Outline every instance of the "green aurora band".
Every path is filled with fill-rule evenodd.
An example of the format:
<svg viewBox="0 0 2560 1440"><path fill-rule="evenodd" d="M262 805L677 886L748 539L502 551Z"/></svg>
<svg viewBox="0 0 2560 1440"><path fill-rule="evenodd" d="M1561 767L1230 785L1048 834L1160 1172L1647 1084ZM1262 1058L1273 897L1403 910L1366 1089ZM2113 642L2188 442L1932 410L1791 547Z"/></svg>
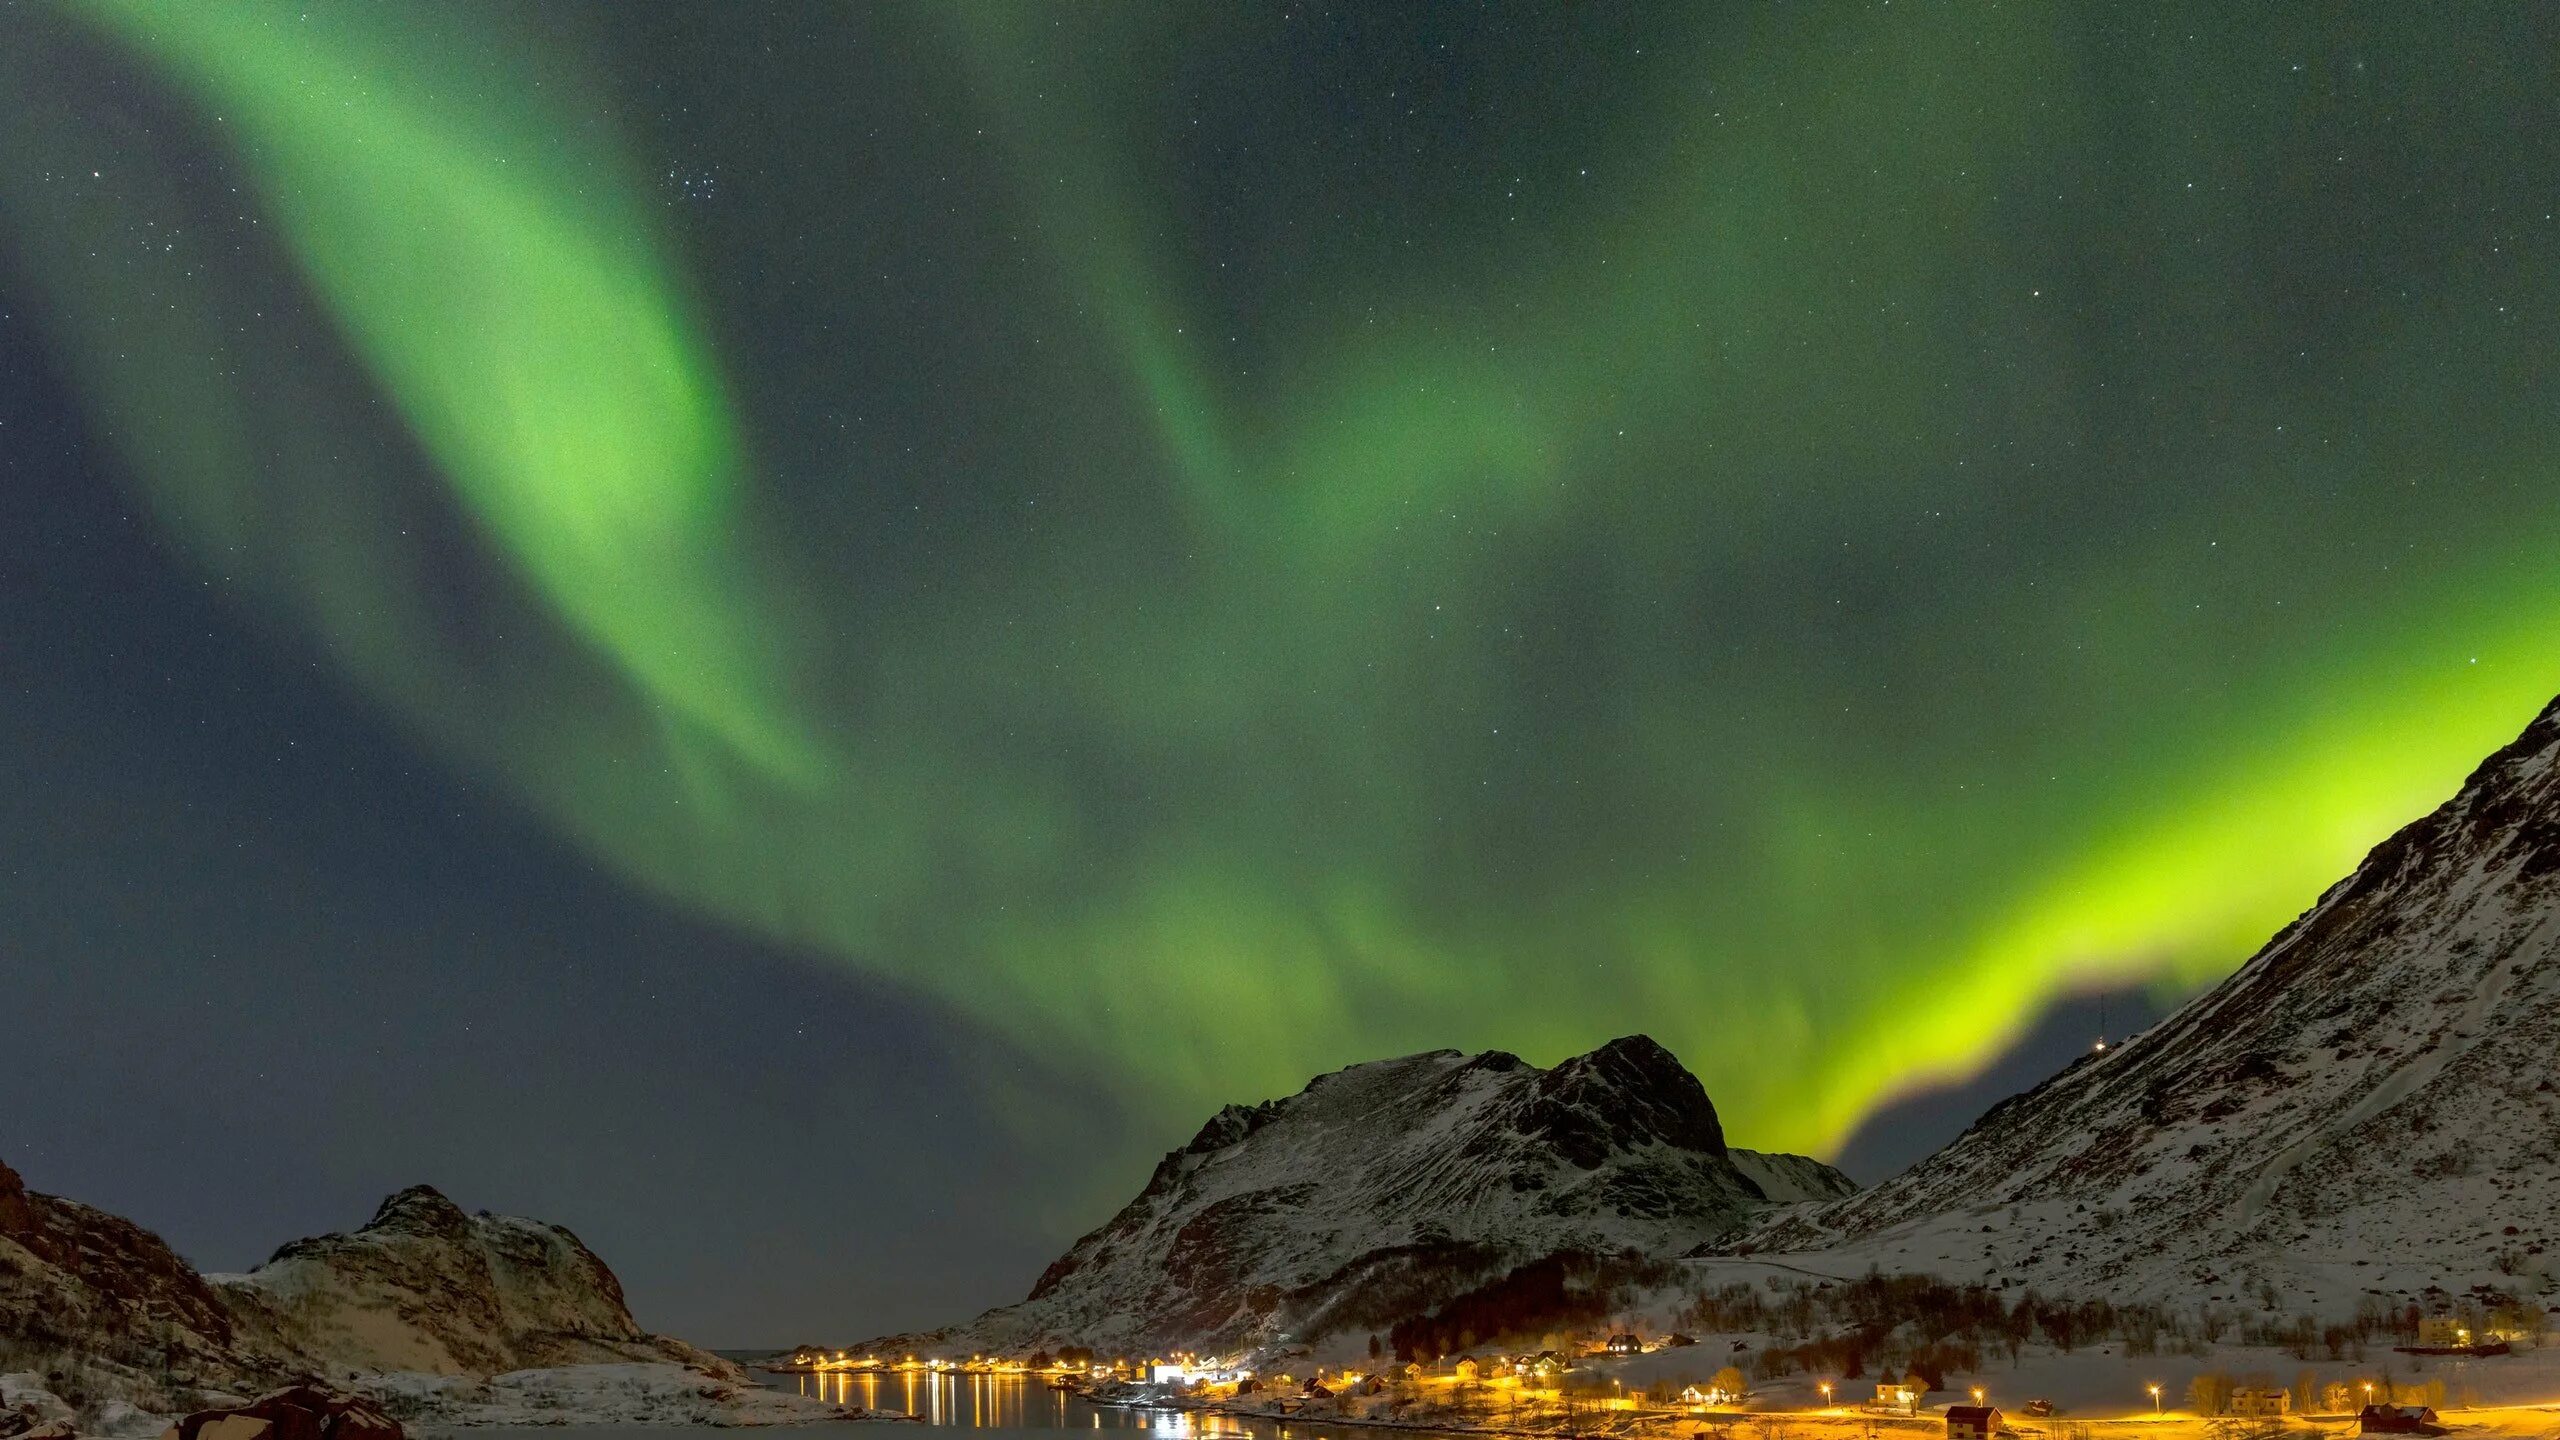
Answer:
<svg viewBox="0 0 2560 1440"><path fill-rule="evenodd" d="M1978 1067L2063 991L2141 979L2184 990L2227 971L2385 832L2436 802L2560 684L2560 500L2542 343L2516 321L2560 302L2549 217L2523 210L2499 256L2456 251L2416 184L2487 204L2505 183L2458 158L2555 88L2535 47L2484 36L2197 13L2155 27L2137 74L2098 73L2109 21L1985 7L1919 24L1843 10L1759 25L1685 6L1644 21L1683 65L1554 80L1588 105L1491 163L1476 209L1439 195L1420 244L1397 243L1389 179L1280 160L1275 196L1339 185L1347 197L1226 280L1181 198L1199 185L1164 99L1182 66L1246 77L1215 121L1287 101L1253 11L987 5L899 22L992 148L962 156L996 229L1029 237L1016 307L1045 343L920 335L845 300L847 352L953 348L955 371L1033 377L951 423L978 525L927 528L915 474L846 473L759 416L758 394L859 393L851 374L791 379L730 330L587 77L556 40L357 7L80 1L11 22L3 189L17 276L174 539L308 636L458 768L499 779L561 833L668 900L925 992L1056 1064L1110 1075L1164 1124L1382 1052L1498 1044L1543 1060L1640 1028L1683 1054L1747 1144L1827 1150L1888 1096ZM1632 45L1610 6L1525 8L1525 56ZM165 88L157 123L61 77L137 62ZM2436 128L2368 141L2352 116L2426 112ZM247 208L257 244L202 244L221 208ZM2348 135L2365 180L2303 181ZM2292 46L2314 78L2259 74Z"/></svg>

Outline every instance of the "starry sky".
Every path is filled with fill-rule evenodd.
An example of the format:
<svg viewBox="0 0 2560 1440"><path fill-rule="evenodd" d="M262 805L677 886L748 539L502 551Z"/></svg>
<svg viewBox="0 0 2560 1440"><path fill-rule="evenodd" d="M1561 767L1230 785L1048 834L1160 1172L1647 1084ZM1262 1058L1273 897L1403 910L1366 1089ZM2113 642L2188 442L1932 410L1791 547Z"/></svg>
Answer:
<svg viewBox="0 0 2560 1440"><path fill-rule="evenodd" d="M0 5L0 605L5 608L0 924L22 1098L0 1143L33 1183L134 1213L206 1265L240 1267L412 1180L573 1225L622 1269L644 1321L714 1343L779 1343L936 1322L1012 1296L1219 1103L1286 1093L1323 1068L1430 1047L1511 1048L1542 1064L1640 1030L1701 1075L1736 1141L1891 1169L2084 1043L2098 994L2124 1027L2219 976L2560 691L2560 388L2548 339L2560 297L2560 35L2530 7L1462 4L358 5L64 0Z"/></svg>

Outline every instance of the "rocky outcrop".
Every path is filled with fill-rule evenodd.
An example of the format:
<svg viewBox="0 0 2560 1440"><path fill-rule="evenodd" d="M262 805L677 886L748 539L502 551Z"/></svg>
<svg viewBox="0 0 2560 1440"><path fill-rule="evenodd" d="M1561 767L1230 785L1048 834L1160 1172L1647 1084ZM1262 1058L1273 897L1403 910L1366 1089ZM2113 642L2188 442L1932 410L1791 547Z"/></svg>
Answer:
<svg viewBox="0 0 2560 1440"><path fill-rule="evenodd" d="M160 1440L403 1440L403 1428L366 1398L311 1384L281 1388L242 1404L216 1407L187 1415L169 1426Z"/></svg>
<svg viewBox="0 0 2560 1440"><path fill-rule="evenodd" d="M2560 789L2560 701L2483 764L2449 803L2391 837L2236 973L2151 1030L1997 1106L1937 1156L1854 1198L1795 1214L1750 1239L1763 1250L1819 1251L1805 1265L1849 1274L1870 1264L2046 1290L2185 1303L2218 1298L2319 1314L2346 1313L2367 1297L2420 1297L2428 1286L2559 1296L2544 1243L2560 1233Z"/></svg>
<svg viewBox="0 0 2560 1440"><path fill-rule="evenodd" d="M213 1288L155 1235L131 1222L79 1202L27 1190L17 1172L0 1163L0 1339L21 1355L98 1371L111 1386L151 1386L157 1394L182 1394L194 1386L224 1384L259 1368L261 1358L240 1348L230 1311Z"/></svg>
<svg viewBox="0 0 2560 1440"><path fill-rule="evenodd" d="M1026 1301L949 1332L876 1342L893 1349L1021 1348L1060 1343L1126 1348L1224 1349L1386 1325L1533 1260L1563 1252L1678 1254L1779 1203L1846 1193L1850 1182L1817 1161L1728 1150L1716 1112L1698 1081L1659 1043L1634 1035L1542 1070L1509 1053L1440 1051L1359 1065L1318 1078L1293 1097L1219 1110L1188 1143L1166 1155L1136 1198L1045 1270Z"/></svg>

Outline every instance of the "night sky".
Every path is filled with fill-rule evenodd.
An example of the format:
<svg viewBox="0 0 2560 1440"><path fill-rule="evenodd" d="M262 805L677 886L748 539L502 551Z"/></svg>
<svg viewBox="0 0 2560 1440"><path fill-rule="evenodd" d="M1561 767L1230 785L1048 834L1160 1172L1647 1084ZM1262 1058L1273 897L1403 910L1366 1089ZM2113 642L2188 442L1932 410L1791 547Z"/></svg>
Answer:
<svg viewBox="0 0 2560 1440"><path fill-rule="evenodd" d="M1737 1143L1843 1156L1872 1178L2086 1045L2101 991L2122 1030L2226 970L2560 691L2559 32L2538 7L1718 5L297 5L68 0L0 11L0 957L9 996L0 1158L234 1269L411 1181L573 1226L621 1269L643 1321L713 1344L848 1338L1009 1300L1219 1103L1286 1093L1323 1068L1436 1046L1512 1048L1541 1064L1643 1030L1700 1073Z"/></svg>

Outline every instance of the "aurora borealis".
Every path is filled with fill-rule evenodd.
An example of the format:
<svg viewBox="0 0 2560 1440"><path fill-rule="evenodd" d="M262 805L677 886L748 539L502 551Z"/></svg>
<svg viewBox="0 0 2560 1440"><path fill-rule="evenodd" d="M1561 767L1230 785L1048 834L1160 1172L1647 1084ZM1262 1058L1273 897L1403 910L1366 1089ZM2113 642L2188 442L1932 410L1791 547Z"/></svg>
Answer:
<svg viewBox="0 0 2560 1440"><path fill-rule="evenodd" d="M875 978L1053 1068L1093 1077L1143 1116L1130 1152L1163 1148L1214 1105L1289 1092L1318 1070L1416 1048L1502 1046L1543 1062L1640 1029L1697 1070L1741 1144L1828 1151L1885 1098L1980 1065L2060 994L2139 980L2179 993L2224 972L2560 691L2560 410L2549 335L2560 294L2558 48L2529 11L2290 8L1503 6L402 7L68 0L1 16L0 225L5 285L169 544L459 783L498 793L638 895L805 959ZM1042 1092L985 1078L1023 1126L1059 1123Z"/></svg>

